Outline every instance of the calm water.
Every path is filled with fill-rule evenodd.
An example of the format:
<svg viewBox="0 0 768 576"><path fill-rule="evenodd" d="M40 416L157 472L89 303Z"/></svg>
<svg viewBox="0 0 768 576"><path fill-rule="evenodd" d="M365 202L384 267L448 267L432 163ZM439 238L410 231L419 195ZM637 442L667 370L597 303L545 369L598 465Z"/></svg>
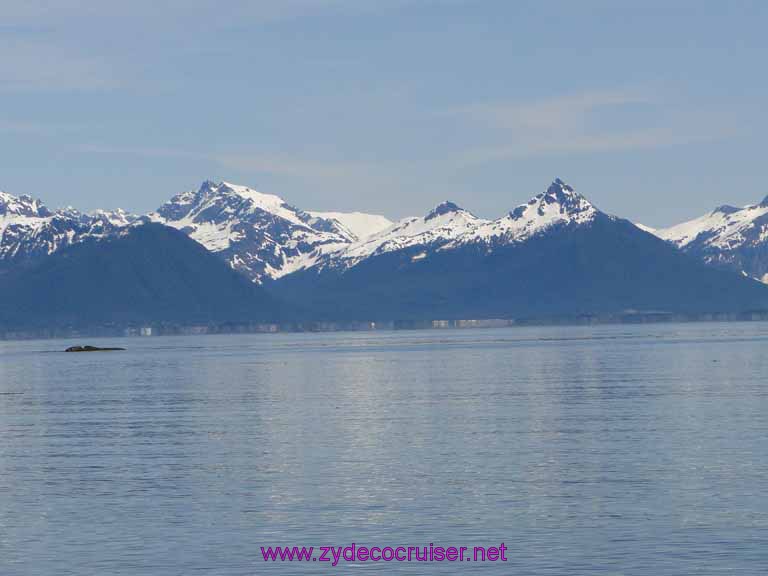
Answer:
<svg viewBox="0 0 768 576"><path fill-rule="evenodd" d="M283 335L191 337L77 341L127 347L126 353L60 354L70 341L0 342L0 575L369 574L506 574L757 575L768 570L768 323ZM376 564L264 563L258 548L267 545L345 546L352 542L365 545L508 546L508 563L382 563Z"/></svg>

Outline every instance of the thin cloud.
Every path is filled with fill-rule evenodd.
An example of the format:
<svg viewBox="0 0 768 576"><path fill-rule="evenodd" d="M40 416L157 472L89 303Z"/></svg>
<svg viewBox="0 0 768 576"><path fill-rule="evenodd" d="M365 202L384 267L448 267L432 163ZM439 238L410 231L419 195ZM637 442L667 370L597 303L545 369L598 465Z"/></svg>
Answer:
<svg viewBox="0 0 768 576"><path fill-rule="evenodd" d="M310 160L296 157L254 154L231 154L227 155L215 155L210 158L226 168L257 173L264 173L311 177L334 178L369 172L375 169L375 165L363 162L333 161Z"/></svg>
<svg viewBox="0 0 768 576"><path fill-rule="evenodd" d="M207 155L180 149L167 147L134 147L116 146L100 144L86 144L79 147L82 152L90 153L103 154L128 155L149 158L178 158L201 159L210 159Z"/></svg>
<svg viewBox="0 0 768 576"><path fill-rule="evenodd" d="M505 159L562 154L578 154L598 152L615 152L619 151L653 149L662 147L712 142L731 135L732 131L723 129L711 132L683 132L662 128L608 134L586 135L564 138L532 138L524 142L518 142L511 145L480 147L467 150L462 155L462 164L473 164Z"/></svg>
<svg viewBox="0 0 768 576"><path fill-rule="evenodd" d="M671 113L656 99L645 93L629 91L592 91L529 102L483 103L452 109L446 112L456 118L461 118L485 127L488 138L497 142L491 145L478 145L461 153L461 163L470 164L505 159L571 153L583 153L649 149L718 140L732 131L712 127L712 118L693 117L691 113ZM647 105L655 112L657 126L635 127L607 131L596 124L595 119L611 108L627 108L633 105ZM632 111L622 110L623 117L632 119Z"/></svg>
<svg viewBox="0 0 768 576"><path fill-rule="evenodd" d="M0 91L8 92L17 91L80 90L107 89L116 86L115 77L109 72L95 59L69 52L54 44L22 38L0 38Z"/></svg>
<svg viewBox="0 0 768 576"><path fill-rule="evenodd" d="M171 37L179 41L173 48L182 51L184 46L199 46L198 35L213 38L218 34L239 34L252 33L254 25L335 14L352 15L397 10L420 0L257 0L230 0L224 10L219 0L198 0L159 2L152 0L85 2L81 0L3 0L0 27L0 92L98 91L125 87L135 82L133 76L140 75L144 65L141 59L153 54L153 49L162 56ZM141 31L140 47L136 45L136 29ZM452 0L428 0L437 4ZM130 56L135 50L140 53L138 57Z"/></svg>
<svg viewBox="0 0 768 576"><path fill-rule="evenodd" d="M644 94L627 92L598 92L575 94L528 103L510 103L478 104L456 109L454 113L497 127L512 129L539 129L556 130L582 123L587 115L598 109L611 106L623 106L631 104L646 104L652 102L651 98Z"/></svg>
<svg viewBox="0 0 768 576"><path fill-rule="evenodd" d="M81 0L59 0L52 2L45 0L3 0L3 26L13 29L50 23L57 27L62 23L81 21L89 24L98 22L110 26L121 26L128 22L140 22L144 29L162 30L171 27L186 27L190 21L202 19L209 27L236 26L317 15L331 10L351 13L392 10L421 2L430 2L436 4L449 4L458 0L338 0L229 0L223 9L221 0L195 0L158 2L154 0L134 0L130 2L120 2L106 1L85 3ZM152 18L148 19L146 14L151 14Z"/></svg>
<svg viewBox="0 0 768 576"><path fill-rule="evenodd" d="M256 153L233 153L215 154L168 147L128 147L97 144L88 144L80 147L81 151L90 153L103 154L129 155L147 158L174 158L210 161L227 170L234 170L246 172L296 176L308 178L341 178L353 175L357 176L374 171L378 166L372 163L331 160L318 160L286 155L275 155Z"/></svg>
<svg viewBox="0 0 768 576"><path fill-rule="evenodd" d="M18 121L0 121L0 132L5 133L11 133L38 136L45 136L56 133L60 133L64 131L75 131L81 128L80 126L73 124L49 123L28 122Z"/></svg>

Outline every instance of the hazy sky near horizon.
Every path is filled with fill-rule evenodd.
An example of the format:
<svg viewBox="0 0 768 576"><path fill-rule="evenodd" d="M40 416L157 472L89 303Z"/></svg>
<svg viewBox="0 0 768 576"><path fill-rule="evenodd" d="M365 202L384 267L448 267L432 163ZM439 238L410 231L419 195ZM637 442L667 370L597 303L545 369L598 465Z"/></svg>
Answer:
<svg viewBox="0 0 768 576"><path fill-rule="evenodd" d="M371 0L153 1L3 0L0 16L0 190L41 197L51 208L70 204L82 209L122 207L138 213L154 209L175 193L197 187L203 179L228 180L279 195L299 208L375 212L394 218L422 213L447 198L484 217L497 217L544 189L555 176L563 178L605 211L657 227L704 214L719 204L755 204L768 194L763 175L766 148L768 85L766 74L768 2L675 2L436 0Z"/></svg>

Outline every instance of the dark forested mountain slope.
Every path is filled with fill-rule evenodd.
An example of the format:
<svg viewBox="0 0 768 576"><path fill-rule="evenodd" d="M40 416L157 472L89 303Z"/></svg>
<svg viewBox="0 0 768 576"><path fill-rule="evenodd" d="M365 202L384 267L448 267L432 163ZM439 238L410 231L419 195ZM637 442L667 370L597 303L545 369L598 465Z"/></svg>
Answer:
<svg viewBox="0 0 768 576"><path fill-rule="evenodd" d="M172 322L182 324L213 322L246 322L279 320L287 310L264 290L230 268L226 263L180 231L158 224L146 224L126 228L119 234L99 241L87 240L56 252L35 264L4 275L0 280L0 327L85 326L119 323Z"/></svg>
<svg viewBox="0 0 768 576"><path fill-rule="evenodd" d="M309 268L267 285L268 289L299 302L323 318L333 319L544 318L590 314L738 312L768 309L768 287L732 273L710 268L625 220L606 215L579 198L550 196L510 213L511 222L494 224L498 233L488 233L489 223L475 233L431 248L415 244L399 250L373 253L351 267ZM537 225L517 222L527 209L533 219L547 218ZM510 234L509 229L524 230L526 234ZM571 206L577 212L568 215Z"/></svg>

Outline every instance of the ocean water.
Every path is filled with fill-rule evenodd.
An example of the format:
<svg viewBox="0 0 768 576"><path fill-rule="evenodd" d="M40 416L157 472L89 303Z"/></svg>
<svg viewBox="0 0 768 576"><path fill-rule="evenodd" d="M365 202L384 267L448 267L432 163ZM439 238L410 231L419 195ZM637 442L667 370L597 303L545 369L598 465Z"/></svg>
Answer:
<svg viewBox="0 0 768 576"><path fill-rule="evenodd" d="M187 575L316 574L682 575L765 574L768 565L768 323L736 323L280 335L167 337L109 340L0 342L0 573L4 575ZM349 546L507 546L507 562L340 562L264 562L261 546ZM63 354L61 349L79 343L126 346L124 353Z"/></svg>

